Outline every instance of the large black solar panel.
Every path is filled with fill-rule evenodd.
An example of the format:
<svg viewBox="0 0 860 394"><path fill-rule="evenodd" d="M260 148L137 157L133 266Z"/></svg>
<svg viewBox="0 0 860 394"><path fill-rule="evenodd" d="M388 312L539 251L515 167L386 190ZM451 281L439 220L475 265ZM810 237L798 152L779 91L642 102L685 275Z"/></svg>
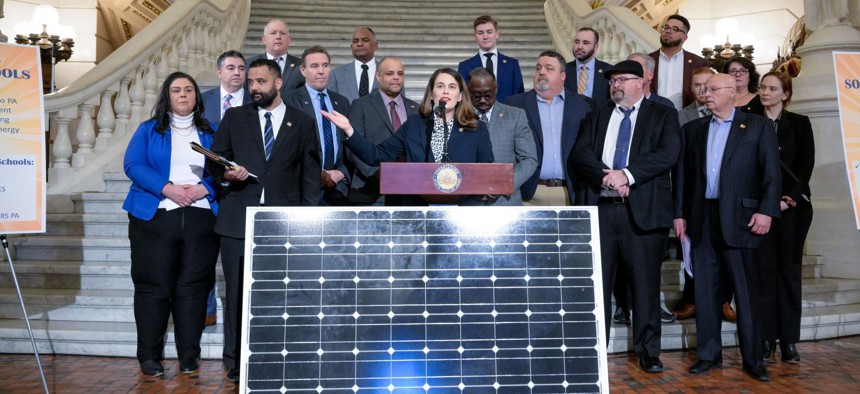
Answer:
<svg viewBox="0 0 860 394"><path fill-rule="evenodd" d="M596 209L559 207L554 209L473 207L380 209L362 208L271 208L250 210L247 234L244 294L241 391L251 393L516 393L608 392L605 340L602 336L602 297Z"/></svg>

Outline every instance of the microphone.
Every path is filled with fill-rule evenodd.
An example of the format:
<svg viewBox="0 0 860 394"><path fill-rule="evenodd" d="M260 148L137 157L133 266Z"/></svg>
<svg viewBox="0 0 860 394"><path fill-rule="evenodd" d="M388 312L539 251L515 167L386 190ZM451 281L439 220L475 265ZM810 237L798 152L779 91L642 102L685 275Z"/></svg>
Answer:
<svg viewBox="0 0 860 394"><path fill-rule="evenodd" d="M442 99L444 100L440 100L435 109L437 110L439 114L444 114L446 105L448 101L449 100Z"/></svg>

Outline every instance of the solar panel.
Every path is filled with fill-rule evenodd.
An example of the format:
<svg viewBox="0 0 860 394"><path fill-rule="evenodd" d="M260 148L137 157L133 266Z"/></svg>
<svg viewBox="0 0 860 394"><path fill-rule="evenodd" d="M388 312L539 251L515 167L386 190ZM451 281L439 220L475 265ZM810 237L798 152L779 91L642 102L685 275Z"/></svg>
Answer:
<svg viewBox="0 0 860 394"><path fill-rule="evenodd" d="M602 297L596 208L433 207L427 208L303 208L250 208L246 243L240 391L250 393L559 393L608 391L605 338L600 334L603 329Z"/></svg>

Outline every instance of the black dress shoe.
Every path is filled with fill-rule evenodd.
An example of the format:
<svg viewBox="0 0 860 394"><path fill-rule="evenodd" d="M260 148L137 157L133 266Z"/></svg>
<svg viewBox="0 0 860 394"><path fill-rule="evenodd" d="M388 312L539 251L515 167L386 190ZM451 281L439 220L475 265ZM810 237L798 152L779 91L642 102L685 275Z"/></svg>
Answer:
<svg viewBox="0 0 860 394"><path fill-rule="evenodd" d="M675 321L677 317L673 314L667 311L661 307L660 315L662 324L663 323L670 323Z"/></svg>
<svg viewBox="0 0 860 394"><path fill-rule="evenodd" d="M792 343L788 344L784 344L780 341L781 359L782 361L794 364L800 363L800 357L796 348L796 344Z"/></svg>
<svg viewBox="0 0 860 394"><path fill-rule="evenodd" d="M703 374L708 372L713 369L720 368L722 367L722 359L720 358L716 360L699 360L690 367L688 371L692 374Z"/></svg>
<svg viewBox="0 0 860 394"><path fill-rule="evenodd" d="M148 360L140 363L140 367L141 371L144 375L156 377L164 375L164 370L160 362L153 360Z"/></svg>
<svg viewBox="0 0 860 394"><path fill-rule="evenodd" d="M614 322L620 324L627 324L627 325L631 324L630 313L629 309L620 308L616 308L615 315L614 313L613 320Z"/></svg>
<svg viewBox="0 0 860 394"><path fill-rule="evenodd" d="M765 340L762 344L763 354L763 359L768 363L773 363L773 357L775 353L775 345L774 341Z"/></svg>
<svg viewBox="0 0 860 394"><path fill-rule="evenodd" d="M239 381L239 369L237 368L231 368L228 373L226 377L228 381L234 382L234 383Z"/></svg>
<svg viewBox="0 0 860 394"><path fill-rule="evenodd" d="M658 357L645 357L647 358L639 357L639 364L645 372L652 373L656 373L664 371L664 366Z"/></svg>
<svg viewBox="0 0 860 394"><path fill-rule="evenodd" d="M764 365L758 366L752 366L745 364L743 368L746 373L751 377L757 380L765 382L770 381L771 379L766 368L765 369Z"/></svg>
<svg viewBox="0 0 860 394"><path fill-rule="evenodd" d="M200 367L200 362L199 358L195 358L189 361L180 362L180 373L190 374L196 372Z"/></svg>

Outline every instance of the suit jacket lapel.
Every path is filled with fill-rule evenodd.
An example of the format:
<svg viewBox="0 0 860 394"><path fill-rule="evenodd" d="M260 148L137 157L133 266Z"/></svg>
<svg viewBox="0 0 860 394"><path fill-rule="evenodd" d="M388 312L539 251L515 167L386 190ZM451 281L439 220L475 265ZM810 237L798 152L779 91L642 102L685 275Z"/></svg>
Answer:
<svg viewBox="0 0 860 394"><path fill-rule="evenodd" d="M346 83L348 92L351 97L359 97L359 94L357 86L358 82L355 75L355 60L354 60L349 63L348 64L352 67L348 67L348 71L346 74ZM348 96L345 93L344 96ZM338 86L340 87L340 83Z"/></svg>
<svg viewBox="0 0 860 394"><path fill-rule="evenodd" d="M246 121L248 124L248 129L252 135L250 136L254 141L258 152L265 162L265 150L263 140L262 129L260 125L260 118L256 106L248 106L246 113Z"/></svg>
<svg viewBox="0 0 860 394"><path fill-rule="evenodd" d="M425 145L422 147L425 153L425 157L424 161L427 162L433 161L434 158L431 146L432 133L434 128L434 116L430 115L425 120Z"/></svg>
<svg viewBox="0 0 860 394"><path fill-rule="evenodd" d="M597 157L602 157L603 152L605 145L606 136L608 129L609 121L612 115L612 112L616 106L607 106L600 110L598 119L597 132L595 139L597 143L594 148L595 148L595 153L599 156Z"/></svg>
<svg viewBox="0 0 860 394"><path fill-rule="evenodd" d="M642 142L642 140L647 132L646 130L650 122L651 110L651 105L658 105L660 104L655 104L645 99L642 103L641 107L638 112L633 134L631 142L629 147L630 153L628 160L628 162L636 156L638 152L638 148Z"/></svg>
<svg viewBox="0 0 860 394"><path fill-rule="evenodd" d="M740 110L735 110L735 115L733 120L732 120L729 134L724 151L721 164L721 168L725 167L731 156L734 151L740 143L743 138L746 127L744 123L745 117Z"/></svg>
<svg viewBox="0 0 860 394"><path fill-rule="evenodd" d="M531 117L534 121L535 133L538 139L535 143L539 146L543 146L543 136L540 119L540 113L538 109L537 102L537 96L536 92L532 91L525 96L525 105L528 113L532 115Z"/></svg>
<svg viewBox="0 0 860 394"><path fill-rule="evenodd" d="M394 132L393 128L388 111L384 103L382 95L379 91L375 91L369 94L375 97L371 100L370 100L372 108L378 113L379 118L383 120L383 122L390 133ZM401 119L401 123L405 121L404 119Z"/></svg>

